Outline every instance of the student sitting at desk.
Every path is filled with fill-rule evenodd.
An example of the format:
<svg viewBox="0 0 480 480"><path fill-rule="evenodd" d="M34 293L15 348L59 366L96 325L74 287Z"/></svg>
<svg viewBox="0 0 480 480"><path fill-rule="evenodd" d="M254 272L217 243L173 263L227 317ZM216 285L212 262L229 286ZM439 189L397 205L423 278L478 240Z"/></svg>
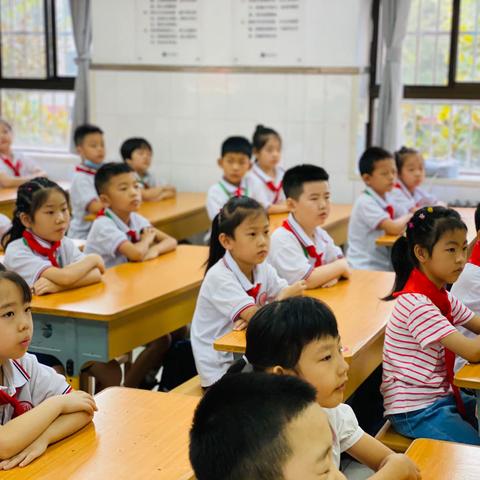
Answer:
<svg viewBox="0 0 480 480"><path fill-rule="evenodd" d="M78 239L86 239L92 223L84 218L89 214L95 214L103 208L95 190L94 183L94 177L96 172L101 165L105 158L105 150L103 132L99 127L92 125L85 124L77 127L74 133L74 141L78 153L81 157L81 164L76 166L71 185L70 192L72 212L72 220L68 234L71 238Z"/></svg>
<svg viewBox="0 0 480 480"><path fill-rule="evenodd" d="M0 118L0 186L6 188L19 186L31 179L38 176L46 176L46 173L31 160L24 156L15 152L12 150L13 134L12 126L4 119Z"/></svg>
<svg viewBox="0 0 480 480"><path fill-rule="evenodd" d="M96 407L95 402L91 396L84 392L73 392L70 386L63 377L47 366L39 364L35 356L26 353L33 334L32 316L30 307L31 299L31 290L25 281L16 272L0 271L0 470L6 470L18 466L25 466L44 453L49 445L62 439L78 430L91 421Z"/></svg>
<svg viewBox="0 0 480 480"><path fill-rule="evenodd" d="M176 193L175 187L169 185L159 186L155 178L149 170L152 160L152 146L146 139L134 137L126 140L121 146L120 151L123 161L127 163L136 172L138 180L142 188L141 195L143 201L157 201L170 198L175 197Z"/></svg>
<svg viewBox="0 0 480 480"><path fill-rule="evenodd" d="M347 262L344 258L341 249L335 245L332 239L321 226L326 220L330 211L330 192L327 173L323 168L312 165L300 165L287 170L284 177L283 186L290 212L288 219L284 221L282 227L275 230L271 238L271 247L268 260L282 277L290 283L300 280L305 280L307 288L325 287L334 285L340 277L349 278L350 270Z"/></svg>
<svg viewBox="0 0 480 480"><path fill-rule="evenodd" d="M0 214L0 238L10 229L12 224L9 218L6 216L2 214Z"/></svg>
<svg viewBox="0 0 480 480"><path fill-rule="evenodd" d="M315 391L311 386L296 378L288 376L276 376L258 373L248 373L225 377L213 386L200 402L196 410L190 435L190 459L197 480L255 480L259 479L292 480L346 480L332 461L331 445L332 437L325 414L315 401Z"/></svg>

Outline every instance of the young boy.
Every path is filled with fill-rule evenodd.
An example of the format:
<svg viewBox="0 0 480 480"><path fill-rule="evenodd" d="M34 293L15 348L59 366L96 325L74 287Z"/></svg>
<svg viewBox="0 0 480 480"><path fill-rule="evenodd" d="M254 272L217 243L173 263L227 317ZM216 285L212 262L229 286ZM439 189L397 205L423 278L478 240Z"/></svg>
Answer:
<svg viewBox="0 0 480 480"><path fill-rule="evenodd" d="M190 434L190 460L198 480L254 480L258 479L299 480L311 480L321 478L327 480L346 480L334 464L332 458L332 436L325 413L316 402L316 392L312 387L297 378L288 376L277 376L259 373L245 373L224 377L212 386L200 402L195 413Z"/></svg>
<svg viewBox="0 0 480 480"><path fill-rule="evenodd" d="M177 243L175 239L156 229L143 217L136 212L141 202L140 188L135 172L128 164L110 162L101 166L95 175L95 189L101 201L105 208L100 211L92 226L86 242L85 253L98 253L104 260L107 268L126 262L139 262L153 259L167 252L175 250ZM125 376L124 386L136 387L140 384L148 373L152 371L157 372L170 345L171 340L168 334L146 345L146 349L140 355Z"/></svg>
<svg viewBox="0 0 480 480"><path fill-rule="evenodd" d="M156 201L174 197L176 193L175 187L168 185L162 186L158 186L154 176L148 171L151 165L153 152L151 145L146 139L134 137L126 140L121 146L120 151L123 161L130 165L137 175L138 180L142 187L141 195L143 201Z"/></svg>
<svg viewBox="0 0 480 480"><path fill-rule="evenodd" d="M312 165L300 165L287 170L283 179L283 187L287 201L287 206L290 212L287 220L272 234L270 250L268 260L276 269L280 277L285 278L290 285L299 280L305 280L307 288L314 288L334 285L340 277L349 278L350 270L340 248L335 245L331 237L320 226L325 222L330 210L330 192L327 173L323 168Z"/></svg>
<svg viewBox="0 0 480 480"><path fill-rule="evenodd" d="M403 233L412 213L400 214L391 203L389 193L394 187L397 172L394 158L390 152L378 147L370 147L361 156L359 162L359 168L362 179L366 186L365 190L355 202L349 224L347 258L351 267L355 269L391 271L390 248L377 246L375 242L378 237L385 234L398 236Z"/></svg>
<svg viewBox="0 0 480 480"><path fill-rule="evenodd" d="M250 161L252 153L252 147L250 143L246 138L238 136L233 136L226 139L223 143L221 149L221 156L217 162L219 166L223 171L223 176L221 180L209 188L207 196L207 211L211 221L232 196L249 196L249 189L248 180L244 178L251 166Z"/></svg>
<svg viewBox="0 0 480 480"><path fill-rule="evenodd" d="M85 124L76 128L74 135L74 141L78 153L81 157L81 164L76 167L70 190L70 195L72 211L72 219L68 235L69 237L77 239L86 239L91 226L91 222L85 220L85 216L89 214L93 215L101 211L102 205L95 190L94 181L94 177L96 172L104 160L105 154L103 131L97 126Z"/></svg>

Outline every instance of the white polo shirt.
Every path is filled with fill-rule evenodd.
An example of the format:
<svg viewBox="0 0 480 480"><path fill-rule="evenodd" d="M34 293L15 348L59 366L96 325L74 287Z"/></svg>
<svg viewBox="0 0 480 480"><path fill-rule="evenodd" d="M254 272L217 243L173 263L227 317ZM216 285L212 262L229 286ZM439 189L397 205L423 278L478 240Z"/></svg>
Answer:
<svg viewBox="0 0 480 480"><path fill-rule="evenodd" d="M141 174L137 173L136 174L138 181L142 187L148 189L148 188L152 188L157 186L157 182L155 178L151 173L151 172L147 171L144 175L139 175Z"/></svg>
<svg viewBox="0 0 480 480"><path fill-rule="evenodd" d="M2 214L0 214L0 239L10 228L12 224L11 223L10 219L6 216Z"/></svg>
<svg viewBox="0 0 480 480"><path fill-rule="evenodd" d="M94 181L96 170L90 168L82 165L76 167L76 170L73 176L72 183L70 189L70 200L72 211L72 218L68 235L69 237L77 239L86 239L92 223L83 219L88 213L88 207L91 202L98 199L98 195L95 188Z"/></svg>
<svg viewBox="0 0 480 480"><path fill-rule="evenodd" d="M390 197L387 193L384 200L368 186L365 190L357 199L353 208L349 223L348 234L348 240L347 259L352 268L356 269L388 271L392 270L389 247L378 247L375 242L377 238L386 233L378 227L382 221L390 218L389 214L386 209L387 205L393 205ZM393 218L397 218L399 215L395 210Z"/></svg>
<svg viewBox="0 0 480 480"><path fill-rule="evenodd" d="M395 209L399 210L400 214L406 213L413 209L429 206L433 206L437 204L438 200L436 197L420 187L415 188L413 194L408 189L399 179L394 188L390 194Z"/></svg>
<svg viewBox="0 0 480 480"><path fill-rule="evenodd" d="M293 233L283 227L278 228L272 233L268 261L276 270L282 279L283 278L290 284L300 280L308 278L315 268L315 258L310 257L305 248L313 245L316 249L317 253L322 255L322 265L330 263L340 258L343 258L343 254L340 248L334 244L333 240L326 231L319 227L316 228L314 234L314 241L309 237L295 219L293 215L289 213L288 220Z"/></svg>
<svg viewBox="0 0 480 480"><path fill-rule="evenodd" d="M31 249L23 237L10 243L7 247L4 259L4 264L6 268L13 271L22 276L30 287L39 279L43 271L53 266L48 258L39 254ZM57 250L57 259L60 266L64 267L82 259L84 255L70 238L64 237L61 242L60 246ZM50 243L35 235L35 239L42 245L48 248L50 247Z"/></svg>
<svg viewBox="0 0 480 480"><path fill-rule="evenodd" d="M19 152L13 151L12 157L8 157L13 164L19 168L20 176L23 177L32 175L36 170L40 168L33 159L26 155ZM9 165L3 159L7 156L0 155L0 172L6 173L10 176L14 177L15 173Z"/></svg>
<svg viewBox="0 0 480 480"><path fill-rule="evenodd" d="M69 393L72 389L63 376L55 372L52 368L39 363L35 355L27 353L18 360L6 360L3 365L3 380L4 385L0 387L4 391L9 395L15 397L25 408L25 410L29 410L37 406L45 400L50 397ZM10 404L0 405L0 424L4 425L11 420L14 412L13 408Z"/></svg>
<svg viewBox="0 0 480 480"><path fill-rule="evenodd" d="M131 212L129 225L125 224L111 209L105 209L105 215L99 216L94 221L92 227L88 235L84 253L95 253L100 255L103 259L107 268L120 264L129 262L128 258L118 252L120 245L128 241L132 241L127 232L134 231L138 242L142 229L152 226L147 219L135 212Z"/></svg>
<svg viewBox="0 0 480 480"><path fill-rule="evenodd" d="M277 166L274 180L262 170L255 161L250 171L247 174L250 190L250 196L256 200L266 208L274 204L285 202L285 195L282 188L282 182L285 171L283 168Z"/></svg>
<svg viewBox="0 0 480 480"><path fill-rule="evenodd" d="M238 191L240 195L250 196L250 180L245 176L242 180L239 187L230 183L223 179L210 187L207 194L206 208L210 220L213 220L220 210L231 197L236 196Z"/></svg>
<svg viewBox="0 0 480 480"><path fill-rule="evenodd" d="M201 385L207 387L213 384L224 375L234 359L233 354L229 352L221 352L214 350L213 344L215 340L232 331L233 324L245 309L256 305L259 307L275 299L283 288L288 285L286 281L280 278L272 266L265 261L254 268L254 284L243 274L230 253L226 252L225 256L209 269L201 286L191 326L191 340L195 363L201 379ZM246 293L257 284L261 285L256 300Z"/></svg>

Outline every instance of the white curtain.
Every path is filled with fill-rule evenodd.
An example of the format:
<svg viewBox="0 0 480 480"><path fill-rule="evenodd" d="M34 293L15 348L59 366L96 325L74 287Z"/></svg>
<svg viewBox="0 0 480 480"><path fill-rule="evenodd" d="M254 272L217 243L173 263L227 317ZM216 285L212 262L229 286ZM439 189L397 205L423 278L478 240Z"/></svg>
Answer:
<svg viewBox="0 0 480 480"><path fill-rule="evenodd" d="M375 144L391 151L398 149L400 141L400 129L401 113L400 104L403 94L403 86L401 74L401 66L402 46L406 33L411 0L381 0L381 26L382 38L385 48L385 58L380 86L380 93L378 107L378 112L375 124Z"/></svg>
<svg viewBox="0 0 480 480"><path fill-rule="evenodd" d="M89 116L88 105L89 101L88 96L88 75L90 58L91 38L91 26L90 9L91 5L90 0L70 0L70 7L72 19L74 40L77 53L76 62L78 67L78 71L75 83L75 96L74 107L72 117L72 132L79 125L88 122Z"/></svg>

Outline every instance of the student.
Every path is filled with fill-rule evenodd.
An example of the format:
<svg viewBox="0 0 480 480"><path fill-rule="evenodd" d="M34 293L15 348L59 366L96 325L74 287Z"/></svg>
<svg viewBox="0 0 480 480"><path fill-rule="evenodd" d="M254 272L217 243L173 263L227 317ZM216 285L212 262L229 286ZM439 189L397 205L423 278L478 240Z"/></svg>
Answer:
<svg viewBox="0 0 480 480"><path fill-rule="evenodd" d="M280 136L275 130L258 124L253 136L253 153L255 156L255 161L248 175L249 182L251 190L251 197L256 199L260 203L267 209L268 213L282 213L287 211L287 207L285 201L285 196L282 190L282 181L284 173L284 169L279 166L281 158L282 141Z"/></svg>
<svg viewBox="0 0 480 480"><path fill-rule="evenodd" d="M425 168L423 156L417 150L403 146L399 151L395 152L395 158L398 174L398 178L394 188L391 194L392 201L397 208L401 210L413 212L419 208L426 206L442 205L435 196L425 191L421 186L425 179Z"/></svg>
<svg viewBox="0 0 480 480"><path fill-rule="evenodd" d="M388 248L377 246L375 242L378 237L384 235L401 235L404 231L411 214L399 212L391 200L390 193L396 181L396 169L395 162L391 153L379 147L369 147L361 156L359 162L359 170L366 187L364 191L355 202L349 223L347 259L351 267L355 269L391 271L390 252Z"/></svg>
<svg viewBox="0 0 480 480"><path fill-rule="evenodd" d="M240 330L246 327L250 319L260 306L276 298L280 299L301 294L305 287L304 282L300 281L288 286L287 282L279 277L273 267L265 261L269 247L269 220L264 208L253 199L244 196L231 198L220 211L213 221L209 255L205 277L200 289L191 328L191 341L197 369L200 375L202 387L209 387L224 374L233 361L233 353L215 351L212 343L217 339L233 330Z"/></svg>
<svg viewBox="0 0 480 480"><path fill-rule="evenodd" d="M94 177L96 172L101 165L105 158L105 152L103 132L99 127L92 125L85 124L77 127L74 133L74 141L78 153L81 157L81 164L76 166L70 190L72 213L72 220L70 228L68 232L69 237L77 239L86 239L92 222L85 220L85 216L97 214L103 207L97 195L94 185Z"/></svg>
<svg viewBox="0 0 480 480"><path fill-rule="evenodd" d="M251 165L250 160L252 152L252 147L249 141L243 137L233 136L227 138L223 143L221 149L221 157L217 160L218 165L223 171L223 175L221 180L209 188L207 195L207 203L206 207L209 218L213 220L220 210L231 197L240 196L249 196L250 192L250 184L249 179L245 177Z"/></svg>
<svg viewBox="0 0 480 480"><path fill-rule="evenodd" d="M67 193L60 186L44 177L39 177L19 186L12 226L2 239L2 244L5 249L4 263L6 267L22 276L37 296L79 287L99 282L105 267L101 257L97 255L84 255L69 237L64 237L69 225L70 217Z"/></svg>
<svg viewBox="0 0 480 480"><path fill-rule="evenodd" d="M332 461L331 449L332 437L325 414L315 401L315 391L311 386L294 377L284 377L258 373L225 376L211 388L202 399L196 409L190 434L190 459L197 480L346 480Z"/></svg>
<svg viewBox="0 0 480 480"><path fill-rule="evenodd" d="M381 390L384 397L385 414L390 420L396 431L408 437L415 438L421 437L480 445L475 416L475 399L461 391L453 385L453 377L455 354L473 362L480 362L480 337L467 338L456 329L460 325L475 333L480 333L480 317L476 315L445 289L446 285L455 282L465 265L467 244L466 238L467 228L456 211L438 206L422 208L416 211L408 225L406 237L402 236L395 243L392 250L392 261L396 274L395 283L391 295L386 299L397 298L396 303L386 329L383 357L383 379Z"/></svg>
<svg viewBox="0 0 480 480"><path fill-rule="evenodd" d="M31 292L29 286L18 274L8 271L0 271L0 454L0 470L7 470L18 465L22 467L28 464L44 453L49 445L62 439L75 432L91 421L96 407L94 399L86 392L73 392L66 379L47 366L39 364L35 356L26 353L33 334L33 327L31 309Z"/></svg>
<svg viewBox="0 0 480 480"><path fill-rule="evenodd" d="M127 163L116 163L110 162L103 165L99 168L95 176L95 187L101 201L105 208L99 212L88 236L84 252L100 255L108 268L120 264L128 262L137 262L150 260L175 249L177 245L176 240L151 226L150 222L136 212L141 202L140 187L134 170ZM130 387L137 387L151 370L158 371L171 342L169 334L150 343L126 373L124 385Z"/></svg>
<svg viewBox="0 0 480 480"><path fill-rule="evenodd" d="M146 139L134 137L126 140L121 146L120 151L123 161L130 165L137 175L138 180L142 187L141 195L143 201L157 201L174 197L176 193L175 187L168 185L162 186L158 186L155 178L149 171L152 160L152 149L151 145Z"/></svg>
<svg viewBox="0 0 480 480"><path fill-rule="evenodd" d="M17 187L29 180L38 176L46 176L46 173L40 168L30 159L12 150L13 134L12 126L4 119L0 117L0 187L6 188Z"/></svg>
<svg viewBox="0 0 480 480"><path fill-rule="evenodd" d="M9 218L6 216L2 214L0 214L0 238L10 229L12 224Z"/></svg>
<svg viewBox="0 0 480 480"><path fill-rule="evenodd" d="M341 250L334 242L327 232L320 227L328 217L330 210L330 192L327 173L323 168L312 165L299 165L286 171L283 182L283 187L287 201L287 205L290 212L288 219L284 221L282 227L275 230L271 239L271 247L268 260L277 271L279 275L290 283L300 280L305 280L307 288L314 288L334 285L340 277L349 278L350 270Z"/></svg>
<svg viewBox="0 0 480 480"><path fill-rule="evenodd" d="M351 407L342 403L347 378L348 366L343 357L341 343L334 314L327 305L311 297L294 297L264 306L252 318L246 331L247 343L244 359L239 360L229 369L229 373L251 370L298 377L315 387L317 402L325 409L333 434L332 452L335 465L339 467L341 452L347 452L359 461L377 472L368 478L375 479L409 480L418 478L414 464L403 455L398 455L361 429Z"/></svg>

